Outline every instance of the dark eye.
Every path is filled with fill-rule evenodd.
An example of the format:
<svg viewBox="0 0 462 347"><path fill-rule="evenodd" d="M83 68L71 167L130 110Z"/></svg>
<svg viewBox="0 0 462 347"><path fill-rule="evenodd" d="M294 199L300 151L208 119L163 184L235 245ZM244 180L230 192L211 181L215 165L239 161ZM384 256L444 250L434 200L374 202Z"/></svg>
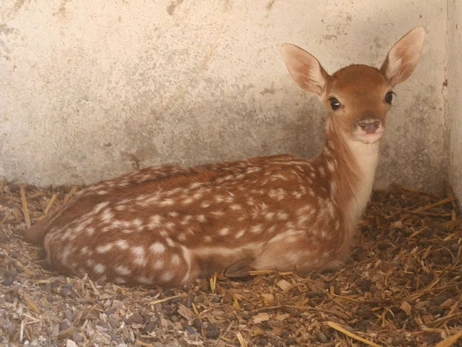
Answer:
<svg viewBox="0 0 462 347"><path fill-rule="evenodd" d="M386 93L385 98L385 102L391 105L393 101L394 93L391 91L390 91Z"/></svg>
<svg viewBox="0 0 462 347"><path fill-rule="evenodd" d="M329 102L331 106L332 110L334 110L334 111L338 109L341 105L339 101L335 97L331 97L330 99L329 97Z"/></svg>

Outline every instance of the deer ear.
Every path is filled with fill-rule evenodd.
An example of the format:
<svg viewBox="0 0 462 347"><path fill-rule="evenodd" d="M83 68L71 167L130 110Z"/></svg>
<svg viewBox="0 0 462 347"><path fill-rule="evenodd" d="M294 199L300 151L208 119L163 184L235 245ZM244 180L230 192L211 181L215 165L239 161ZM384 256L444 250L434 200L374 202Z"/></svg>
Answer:
<svg viewBox="0 0 462 347"><path fill-rule="evenodd" d="M281 49L284 60L289 72L297 84L306 91L317 95L321 97L324 91L329 76L315 57L298 46L286 43L282 45Z"/></svg>
<svg viewBox="0 0 462 347"><path fill-rule="evenodd" d="M425 36L425 29L422 27L416 27L403 36L391 49L387 57L380 70L386 77L392 87L404 81L412 74L420 58Z"/></svg>

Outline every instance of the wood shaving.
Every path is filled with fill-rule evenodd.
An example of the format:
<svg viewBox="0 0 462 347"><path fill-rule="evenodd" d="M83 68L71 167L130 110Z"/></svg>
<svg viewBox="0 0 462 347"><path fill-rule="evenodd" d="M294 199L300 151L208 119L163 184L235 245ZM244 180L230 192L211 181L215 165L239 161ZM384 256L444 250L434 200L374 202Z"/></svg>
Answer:
<svg viewBox="0 0 462 347"><path fill-rule="evenodd" d="M74 195L78 187L45 189L11 183L4 180L0 182L0 345L63 346L245 346L356 346L363 344L386 346L461 346L462 314L462 217L458 212L453 192L447 187L444 197L394 185L391 191L375 191L357 232L349 261L337 270L300 277L294 274L274 271L257 272L246 281L227 280L221 276L200 280L186 287L176 289L128 287L81 278L67 278L45 269L41 249L25 242L23 236L27 224L33 223L60 206Z"/></svg>

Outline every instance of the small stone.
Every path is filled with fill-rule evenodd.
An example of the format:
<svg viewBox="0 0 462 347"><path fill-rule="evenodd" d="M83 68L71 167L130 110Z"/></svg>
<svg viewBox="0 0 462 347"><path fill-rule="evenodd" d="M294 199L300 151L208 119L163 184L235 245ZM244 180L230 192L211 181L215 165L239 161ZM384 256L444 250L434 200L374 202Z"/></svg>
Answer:
<svg viewBox="0 0 462 347"><path fill-rule="evenodd" d="M65 310L64 313L65 318L70 322L72 322L74 318L74 316L71 310Z"/></svg>
<svg viewBox="0 0 462 347"><path fill-rule="evenodd" d="M128 320L129 323L135 323L139 324L144 323L144 320L142 316L138 313L134 313Z"/></svg>
<svg viewBox="0 0 462 347"><path fill-rule="evenodd" d="M158 327L158 324L154 322L150 322L147 324L146 325L143 330L147 333L151 333L154 329Z"/></svg>
<svg viewBox="0 0 462 347"><path fill-rule="evenodd" d="M220 335L219 332L218 327L214 324L210 324L207 328L207 330L205 334L206 338L213 339L218 339Z"/></svg>
<svg viewBox="0 0 462 347"><path fill-rule="evenodd" d="M104 321L99 321L98 325L106 329L110 329L111 327L109 323Z"/></svg>
<svg viewBox="0 0 462 347"><path fill-rule="evenodd" d="M70 328L70 326L68 322L67 321L63 321L59 323L59 331L61 332L66 330Z"/></svg>
<svg viewBox="0 0 462 347"><path fill-rule="evenodd" d="M14 280L14 278L8 277L6 277L2 283L5 286L9 286L13 284Z"/></svg>
<svg viewBox="0 0 462 347"><path fill-rule="evenodd" d="M195 295L193 293L189 293L186 301L185 306L189 307L187 308L192 308L192 304L194 303L195 299Z"/></svg>
<svg viewBox="0 0 462 347"><path fill-rule="evenodd" d="M192 335L196 334L196 332L193 328L193 327L188 324L185 324L184 327L185 331L189 334L187 335Z"/></svg>
<svg viewBox="0 0 462 347"><path fill-rule="evenodd" d="M310 298L314 298L318 296L316 292L310 291L309 290L306 294L307 297Z"/></svg>
<svg viewBox="0 0 462 347"><path fill-rule="evenodd" d="M315 335L318 341L322 343L326 343L328 340L326 335L319 330L316 330L315 333Z"/></svg>
<svg viewBox="0 0 462 347"><path fill-rule="evenodd" d="M67 297L70 296L70 295L72 291L69 287L65 286L66 287L61 288L60 293L59 291L60 295Z"/></svg>
<svg viewBox="0 0 462 347"><path fill-rule="evenodd" d="M71 340L68 339L66 342L66 347L77 347L77 345L75 341Z"/></svg>
<svg viewBox="0 0 462 347"><path fill-rule="evenodd" d="M9 334L10 338L14 338L13 337L16 331L17 327L15 323L11 322L10 322L7 327L8 332L8 336Z"/></svg>
<svg viewBox="0 0 462 347"><path fill-rule="evenodd" d="M294 337L290 337L286 340L286 344L289 346L292 345L296 345L297 343L296 339Z"/></svg>
<svg viewBox="0 0 462 347"><path fill-rule="evenodd" d="M175 297L169 301L171 302L169 303L182 303L184 299L181 297Z"/></svg>
<svg viewBox="0 0 462 347"><path fill-rule="evenodd" d="M364 292L366 292L370 291L371 283L369 280L362 279L357 282L358 287Z"/></svg>
<svg viewBox="0 0 462 347"><path fill-rule="evenodd" d="M440 252L443 257L449 257L451 256L451 252L448 250L443 248Z"/></svg>
<svg viewBox="0 0 462 347"><path fill-rule="evenodd" d="M261 338L257 340L257 343L256 341L257 346L267 346L268 344L268 340L264 338Z"/></svg>
<svg viewBox="0 0 462 347"><path fill-rule="evenodd" d="M120 324L119 320L114 317L109 317L107 320L110 325L113 329L116 329Z"/></svg>
<svg viewBox="0 0 462 347"><path fill-rule="evenodd" d="M444 294L440 294L432 298L432 300L431 300L434 305L438 305L438 306L442 304L449 298L448 295Z"/></svg>
<svg viewBox="0 0 462 347"><path fill-rule="evenodd" d="M388 243L387 243L382 242L377 245L377 246L379 250L386 250L392 246Z"/></svg>
<svg viewBox="0 0 462 347"><path fill-rule="evenodd" d="M207 331L205 334L206 338L211 339L218 339L219 337L219 332L217 331Z"/></svg>
<svg viewBox="0 0 462 347"><path fill-rule="evenodd" d="M431 281L432 280L431 277L425 274L424 274L420 276L420 281L424 286L428 285Z"/></svg>
<svg viewBox="0 0 462 347"><path fill-rule="evenodd" d="M83 343L84 341L83 335L79 332L74 332L73 337L73 341L77 343Z"/></svg>
<svg viewBox="0 0 462 347"><path fill-rule="evenodd" d="M14 267L17 273L20 274L18 273L23 273L24 271L23 267L17 262L15 262L14 265Z"/></svg>
<svg viewBox="0 0 462 347"><path fill-rule="evenodd" d="M243 312L241 316L242 319L247 321L248 320L250 319L250 316L248 312L246 311L247 312Z"/></svg>
<svg viewBox="0 0 462 347"><path fill-rule="evenodd" d="M454 262L452 257L443 257L442 259L442 263L445 264L450 265L448 264L452 264L458 261L456 259L454 259Z"/></svg>
<svg viewBox="0 0 462 347"><path fill-rule="evenodd" d="M193 326L200 331L202 328L203 323L202 322L199 318L195 318L193 321Z"/></svg>

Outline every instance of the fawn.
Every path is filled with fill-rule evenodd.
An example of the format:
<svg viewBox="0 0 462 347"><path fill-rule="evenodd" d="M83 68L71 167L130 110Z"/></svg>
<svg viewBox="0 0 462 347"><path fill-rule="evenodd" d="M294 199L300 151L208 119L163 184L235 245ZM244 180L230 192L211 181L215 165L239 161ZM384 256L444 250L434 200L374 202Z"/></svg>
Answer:
<svg viewBox="0 0 462 347"><path fill-rule="evenodd" d="M69 203L58 210L47 219L39 222L26 231L27 241L43 243L48 264L60 273L101 278L118 283L149 285L178 286L189 283L197 278L224 271L230 277L247 276L250 270L273 269L303 273L337 267L346 259L356 224L365 208L371 193L378 159L379 141L384 132L386 115L391 106L394 94L391 88L407 79L416 67L421 54L425 32L421 26L410 31L393 46L380 69L364 65L351 65L329 75L314 56L292 44L282 45L283 58L291 75L301 88L316 95L331 110L325 130L326 145L318 157L308 160L291 155L279 155L186 168L175 166L152 167L88 186L76 193Z"/></svg>

